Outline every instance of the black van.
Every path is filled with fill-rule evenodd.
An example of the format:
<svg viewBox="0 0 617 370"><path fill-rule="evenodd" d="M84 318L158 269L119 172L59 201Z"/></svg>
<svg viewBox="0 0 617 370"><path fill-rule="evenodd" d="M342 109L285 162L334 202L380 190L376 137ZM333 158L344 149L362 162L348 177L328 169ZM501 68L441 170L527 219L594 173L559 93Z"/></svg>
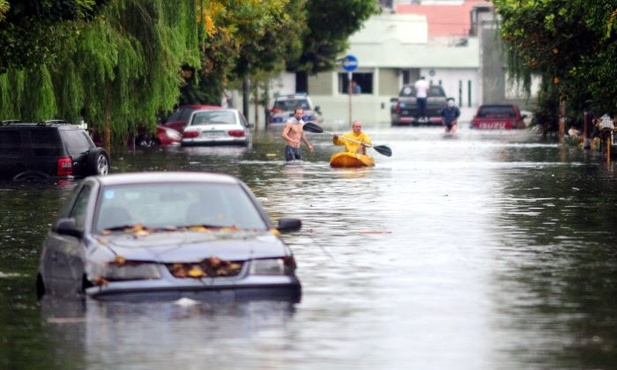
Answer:
<svg viewBox="0 0 617 370"><path fill-rule="evenodd" d="M109 171L110 159L104 148L96 147L87 131L80 126L67 123L48 122L42 123L25 123L12 120L3 122L0 126L0 179L24 180L54 178L79 178L91 175L106 175Z"/></svg>

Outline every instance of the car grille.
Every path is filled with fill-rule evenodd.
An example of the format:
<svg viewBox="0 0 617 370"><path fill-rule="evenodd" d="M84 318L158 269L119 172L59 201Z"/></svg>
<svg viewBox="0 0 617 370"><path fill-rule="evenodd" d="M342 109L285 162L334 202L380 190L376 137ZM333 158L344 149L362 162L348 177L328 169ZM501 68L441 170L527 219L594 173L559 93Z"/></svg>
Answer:
<svg viewBox="0 0 617 370"><path fill-rule="evenodd" d="M242 269L243 263L242 261L226 261L216 257L210 257L198 263L178 263L166 264L166 266L172 275L177 278L191 278L198 279L206 277L226 277L237 276Z"/></svg>

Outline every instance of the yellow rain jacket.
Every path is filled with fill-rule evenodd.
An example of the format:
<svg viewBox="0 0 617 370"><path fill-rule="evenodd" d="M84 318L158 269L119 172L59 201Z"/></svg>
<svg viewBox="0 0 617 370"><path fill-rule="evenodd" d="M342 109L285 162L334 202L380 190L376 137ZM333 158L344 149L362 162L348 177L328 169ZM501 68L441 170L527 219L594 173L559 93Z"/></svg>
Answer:
<svg viewBox="0 0 617 370"><path fill-rule="evenodd" d="M362 142L369 145L371 144L371 140L369 136L363 132L356 134L352 131L339 136L335 139L333 136L333 141L334 145L339 145L337 146L345 145L345 151L355 153L361 152L360 151L361 144L356 142ZM344 139L348 138L352 140Z"/></svg>

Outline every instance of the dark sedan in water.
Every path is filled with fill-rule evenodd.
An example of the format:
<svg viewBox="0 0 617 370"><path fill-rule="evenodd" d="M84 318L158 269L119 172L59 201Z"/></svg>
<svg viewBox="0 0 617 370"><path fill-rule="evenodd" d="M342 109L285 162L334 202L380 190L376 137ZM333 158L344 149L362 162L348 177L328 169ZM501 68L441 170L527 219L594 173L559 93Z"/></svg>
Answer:
<svg viewBox="0 0 617 370"><path fill-rule="evenodd" d="M235 177L221 174L189 172L152 172L148 173L129 173L87 178L74 189L73 194L49 232L43 246L37 277L37 290L39 297L48 294L60 296L86 296L99 299L120 298L130 300L161 298L166 299L191 298L195 299L238 298L289 298L296 302L300 299L301 285L295 273L296 265L291 249L280 239L279 233L300 230L301 220L293 218L281 218L275 227L249 188Z"/></svg>

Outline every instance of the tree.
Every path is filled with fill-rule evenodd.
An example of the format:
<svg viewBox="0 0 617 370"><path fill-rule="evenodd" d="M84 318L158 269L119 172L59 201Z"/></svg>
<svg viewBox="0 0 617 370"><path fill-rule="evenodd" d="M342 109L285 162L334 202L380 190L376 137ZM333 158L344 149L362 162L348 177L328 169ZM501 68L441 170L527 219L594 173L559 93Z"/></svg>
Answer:
<svg viewBox="0 0 617 370"><path fill-rule="evenodd" d="M15 67L0 77L0 111L18 111L15 117L33 121L61 117L76 123L82 117L106 138L106 147L110 147L110 133L122 143L129 133L135 133L139 125L154 130L159 111L170 109L179 100L179 68L184 64L199 66L198 29L196 25L196 8L193 1L170 2L165 0L110 0L101 10L99 14L91 18L64 22L59 25L63 28L58 34L59 38L43 44L61 44L54 51L53 56L35 63L26 63ZM19 107L10 109L9 104Z"/></svg>
<svg viewBox="0 0 617 370"><path fill-rule="evenodd" d="M0 0L0 56L0 74L10 69L19 69L39 66L53 60L63 47L62 41L78 22L90 19L98 13L107 0ZM57 42L47 42L53 40Z"/></svg>
<svg viewBox="0 0 617 370"><path fill-rule="evenodd" d="M312 74L325 71L330 71L336 68L337 60L344 51L349 47L348 38L362 27L363 23L372 16L381 12L378 2L374 0L309 0L307 4L307 31L304 35L302 42L303 48L302 53L299 58L287 58L287 70Z"/></svg>
<svg viewBox="0 0 617 370"><path fill-rule="evenodd" d="M613 83L617 78L617 71L612 66L612 62L617 56L617 47L615 29L617 14L614 1L593 2L584 0L537 0L533 1L507 0L493 0L496 10L502 19L501 35L506 42L509 52L521 61L524 68L519 69L519 76L532 73L536 73L542 76L545 84L553 84L557 89L544 89L550 99L566 99L569 110L578 111L593 109L615 113L617 109L617 86Z"/></svg>

